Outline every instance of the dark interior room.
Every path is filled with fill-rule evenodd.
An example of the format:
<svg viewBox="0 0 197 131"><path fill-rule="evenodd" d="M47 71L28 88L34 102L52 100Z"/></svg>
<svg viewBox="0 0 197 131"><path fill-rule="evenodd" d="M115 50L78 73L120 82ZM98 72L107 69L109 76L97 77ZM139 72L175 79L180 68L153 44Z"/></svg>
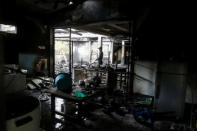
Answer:
<svg viewBox="0 0 197 131"><path fill-rule="evenodd" d="M192 8L186 9L186 3L180 4L165 3L165 4L138 3L128 0L2 0L0 3L0 131L106 131L197 131L197 65L195 61L195 46L194 42L190 42L192 36L188 30L192 28L190 16L194 17L191 12Z"/></svg>

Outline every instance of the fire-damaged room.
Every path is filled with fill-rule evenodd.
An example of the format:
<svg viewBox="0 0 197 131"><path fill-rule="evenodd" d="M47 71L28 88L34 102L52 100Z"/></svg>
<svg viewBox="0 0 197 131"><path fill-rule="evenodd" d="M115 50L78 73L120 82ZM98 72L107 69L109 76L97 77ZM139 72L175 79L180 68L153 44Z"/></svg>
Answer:
<svg viewBox="0 0 197 131"><path fill-rule="evenodd" d="M181 6L170 4L163 5L143 4L136 3L128 0L5 0L0 2L0 131L7 131L101 131L105 130L114 131L183 131L197 131L197 72L195 58L195 48L186 36L187 34L186 28L190 25L184 21L190 21L185 6Z"/></svg>

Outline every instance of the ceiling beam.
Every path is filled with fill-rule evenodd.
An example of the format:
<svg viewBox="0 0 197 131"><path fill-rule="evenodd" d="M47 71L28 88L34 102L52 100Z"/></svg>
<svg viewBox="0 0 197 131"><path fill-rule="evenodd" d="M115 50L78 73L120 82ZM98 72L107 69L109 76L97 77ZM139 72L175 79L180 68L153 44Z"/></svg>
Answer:
<svg viewBox="0 0 197 131"><path fill-rule="evenodd" d="M99 26L110 24L126 24L130 22L128 21L106 21L102 22L97 22L83 25L79 26L72 26L75 27L86 27Z"/></svg>
<svg viewBox="0 0 197 131"><path fill-rule="evenodd" d="M124 28L115 24L107 24L110 26L124 32L129 32L129 29Z"/></svg>
<svg viewBox="0 0 197 131"><path fill-rule="evenodd" d="M55 30L55 33L69 33L69 30L65 29L60 29L62 30ZM71 29L71 33L76 34L81 36L83 34L79 33L81 31L72 31ZM59 28L58 27L58 29L59 29Z"/></svg>

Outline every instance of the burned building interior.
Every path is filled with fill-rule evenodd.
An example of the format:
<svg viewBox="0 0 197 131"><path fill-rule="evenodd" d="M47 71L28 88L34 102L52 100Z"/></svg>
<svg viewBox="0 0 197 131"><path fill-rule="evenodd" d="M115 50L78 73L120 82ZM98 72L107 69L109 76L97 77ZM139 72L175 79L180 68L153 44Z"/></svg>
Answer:
<svg viewBox="0 0 197 131"><path fill-rule="evenodd" d="M114 131L144 131L149 130L154 131L164 131L168 130L177 131L196 131L197 127L197 72L195 58L195 48L186 36L188 32L184 29L190 25L184 21L189 21L185 6L181 6L170 4L160 5L136 3L129 0L4 0L0 2L0 131L68 131L72 130L79 131L101 131L105 130Z"/></svg>

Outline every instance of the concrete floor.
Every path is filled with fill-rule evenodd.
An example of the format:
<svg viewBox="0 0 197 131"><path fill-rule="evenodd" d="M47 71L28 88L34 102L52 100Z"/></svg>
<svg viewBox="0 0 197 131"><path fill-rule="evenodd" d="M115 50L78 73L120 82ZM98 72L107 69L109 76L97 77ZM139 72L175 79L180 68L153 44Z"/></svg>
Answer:
<svg viewBox="0 0 197 131"><path fill-rule="evenodd" d="M148 130L148 128L142 125L137 122L136 121L133 116L132 113L128 113L124 115L119 114L114 111L107 113L106 112L104 108L97 108L93 109L95 107L88 107L87 111L89 115L79 124L70 121L66 121L64 125L57 123L55 125L55 129L52 128L52 124L50 110L50 99L46 101L41 101L41 117L40 130L43 131L65 131L63 130L69 131L73 130L78 131L100 131L104 130L117 131L132 131L130 130L139 131L144 131ZM25 90L25 94L30 95L31 95L38 98L41 93L39 90ZM57 110L61 110L61 105L62 101L60 98L56 103L56 108ZM93 108L92 109L88 109L91 108Z"/></svg>

